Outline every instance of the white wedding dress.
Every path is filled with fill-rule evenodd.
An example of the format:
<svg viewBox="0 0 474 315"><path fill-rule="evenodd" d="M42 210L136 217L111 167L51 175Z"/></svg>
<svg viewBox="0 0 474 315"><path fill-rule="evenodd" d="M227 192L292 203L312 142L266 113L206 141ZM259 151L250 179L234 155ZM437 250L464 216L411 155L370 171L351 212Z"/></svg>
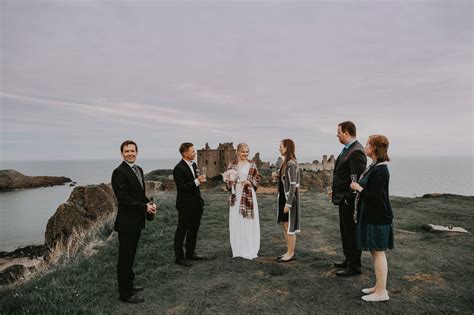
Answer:
<svg viewBox="0 0 474 315"><path fill-rule="evenodd" d="M229 209L229 224L230 240L233 256L234 257L241 257L247 259L252 259L258 257L258 253L260 245L260 237L259 214L256 193L252 186L252 192L254 208L254 218L244 218L240 212L240 204L243 187L239 182L247 179L247 178L251 163L247 162L239 167L237 184L236 185L236 198L234 206Z"/></svg>

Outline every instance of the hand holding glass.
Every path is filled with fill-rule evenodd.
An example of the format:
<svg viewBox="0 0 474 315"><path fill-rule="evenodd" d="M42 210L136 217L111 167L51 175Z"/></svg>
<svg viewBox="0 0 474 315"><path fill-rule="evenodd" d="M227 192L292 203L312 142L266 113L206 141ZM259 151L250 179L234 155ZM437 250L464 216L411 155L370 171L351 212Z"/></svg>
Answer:
<svg viewBox="0 0 474 315"><path fill-rule="evenodd" d="M357 182L357 174L351 174L350 177L351 177L351 181L353 182ZM354 193L356 193L355 189L353 192Z"/></svg>
<svg viewBox="0 0 474 315"><path fill-rule="evenodd" d="M276 171L272 171L271 178L272 176L272 182L277 182L278 178L278 175Z"/></svg>

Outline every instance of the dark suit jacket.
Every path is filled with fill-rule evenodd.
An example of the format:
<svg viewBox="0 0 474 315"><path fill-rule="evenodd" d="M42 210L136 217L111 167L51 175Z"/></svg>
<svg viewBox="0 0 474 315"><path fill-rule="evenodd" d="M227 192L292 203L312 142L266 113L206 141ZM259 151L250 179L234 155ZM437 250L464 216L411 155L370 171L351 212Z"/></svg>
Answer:
<svg viewBox="0 0 474 315"><path fill-rule="evenodd" d="M195 178L186 161L182 160L175 166L173 171L173 175L177 190L176 207L178 211L190 212L190 211L202 209L204 203L201 197L200 190L194 182Z"/></svg>
<svg viewBox="0 0 474 315"><path fill-rule="evenodd" d="M145 194L145 190L142 187L137 177L129 165L125 161L113 171L112 180L112 186L116 197L118 201L118 211L115 223L114 229L119 232L136 232L142 229L145 225L145 221L147 205L149 201ZM143 170L139 167L143 180ZM145 187L144 182L143 183L143 187Z"/></svg>
<svg viewBox="0 0 474 315"><path fill-rule="evenodd" d="M365 169L367 164L367 160L364 149L360 143L356 140L346 151L339 155L335 163L335 166L333 174L332 197L332 201L335 205L339 205L342 201L348 205L353 205L355 196L350 188L351 179L350 175L355 173L359 177Z"/></svg>

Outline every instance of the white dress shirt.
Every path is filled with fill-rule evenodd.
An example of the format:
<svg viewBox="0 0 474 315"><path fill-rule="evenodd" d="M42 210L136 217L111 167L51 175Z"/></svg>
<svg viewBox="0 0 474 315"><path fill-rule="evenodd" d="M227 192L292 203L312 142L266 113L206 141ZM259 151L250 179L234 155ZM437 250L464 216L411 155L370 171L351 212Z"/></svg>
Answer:
<svg viewBox="0 0 474 315"><path fill-rule="evenodd" d="M192 165L193 165L193 161L189 161L185 159L183 159L188 165L194 177L196 177L196 175L194 171L194 169ZM200 183L198 179L196 178L194 181L197 188L200 184Z"/></svg>

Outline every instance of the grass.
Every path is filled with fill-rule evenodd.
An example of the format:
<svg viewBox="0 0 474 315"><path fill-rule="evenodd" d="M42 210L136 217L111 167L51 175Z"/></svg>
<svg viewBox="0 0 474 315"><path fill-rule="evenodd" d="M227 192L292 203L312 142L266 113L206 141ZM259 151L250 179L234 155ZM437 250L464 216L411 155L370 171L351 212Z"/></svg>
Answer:
<svg viewBox="0 0 474 315"><path fill-rule="evenodd" d="M397 197L392 198L395 215L395 249L387 253L389 265L388 289L391 299L388 303L369 304L361 300L360 289L371 285L374 281L372 261L368 253L363 254L363 272L361 276L344 279L336 278L332 262L341 258L337 208L331 205L321 193L307 192L302 195L302 231L297 240L297 260L287 264L276 263L275 256L285 251L281 227L275 224L275 194L258 194L261 225L261 249L257 260L232 259L228 236L228 210L225 193L209 191L203 194L206 204L198 240L197 252L212 259L205 262L197 262L189 269L174 264L173 240L176 223L176 212L174 208L174 193L161 193L154 198L159 201L160 212L142 233L134 269L137 275L136 283L145 286L143 296L147 302L136 306L118 302L116 275L117 241L116 234L93 255L80 254L66 264L60 264L25 283L2 289L0 293L0 314L32 313L36 314L53 313L155 313L159 314L214 313L236 314L251 313L294 313L298 314L337 313L472 313L474 302L472 291L474 284L473 250L474 246L472 234L435 234L422 231L419 225L426 223L462 226L470 231L474 225L474 197L403 198Z"/></svg>

